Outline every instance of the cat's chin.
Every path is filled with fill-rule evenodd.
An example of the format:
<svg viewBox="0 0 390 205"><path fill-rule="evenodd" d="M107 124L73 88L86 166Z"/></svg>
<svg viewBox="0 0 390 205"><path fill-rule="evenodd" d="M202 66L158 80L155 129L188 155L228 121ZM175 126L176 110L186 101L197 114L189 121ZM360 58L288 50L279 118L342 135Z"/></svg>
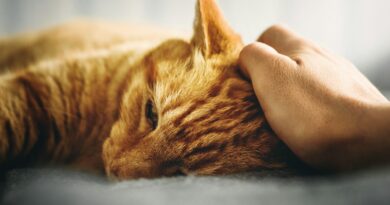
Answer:
<svg viewBox="0 0 390 205"><path fill-rule="evenodd" d="M158 176L158 175L152 173L148 170L152 170L152 169L141 166L135 168L135 169L130 165L124 165L120 166L116 166L111 168L106 169L107 178L113 181L120 181L133 179L144 178L154 178Z"/></svg>

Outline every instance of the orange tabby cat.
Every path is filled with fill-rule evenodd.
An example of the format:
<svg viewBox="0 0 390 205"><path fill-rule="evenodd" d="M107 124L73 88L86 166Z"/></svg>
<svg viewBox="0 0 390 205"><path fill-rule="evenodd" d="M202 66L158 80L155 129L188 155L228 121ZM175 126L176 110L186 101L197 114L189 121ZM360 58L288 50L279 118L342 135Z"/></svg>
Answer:
<svg viewBox="0 0 390 205"><path fill-rule="evenodd" d="M240 75L237 63L238 55L242 45L240 38L225 22L213 0L198 0L193 39L189 41L177 38L164 41L157 46L149 38L147 42L139 40L129 41L128 31L116 33L103 34L104 37L125 36L122 41L96 39L92 40L81 33L76 32L67 37L53 37L51 41L47 40L55 30L47 31L32 37L28 40L13 39L7 42L19 42L15 49L0 54L0 69L7 70L0 77L0 165L2 169L24 166L47 164L65 164L80 169L103 171L110 177L122 179L145 177L169 176L179 174L212 175L264 169L283 169L292 167L296 159L274 135L265 121L251 86L249 82ZM69 39L77 39L89 46L78 49L64 47L60 39L67 43ZM14 44L0 43L2 50L12 48Z"/></svg>

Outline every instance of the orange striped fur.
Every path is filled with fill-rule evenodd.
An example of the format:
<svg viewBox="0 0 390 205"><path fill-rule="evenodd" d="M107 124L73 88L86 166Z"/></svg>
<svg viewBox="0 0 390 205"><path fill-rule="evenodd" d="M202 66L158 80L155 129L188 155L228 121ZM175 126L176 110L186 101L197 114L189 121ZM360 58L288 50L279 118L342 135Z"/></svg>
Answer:
<svg viewBox="0 0 390 205"><path fill-rule="evenodd" d="M197 15L194 26L194 37L190 40L176 38L165 40L166 35L135 37L132 29L107 32L114 27L85 23L74 23L26 36L0 41L0 126L0 165L2 169L24 166L56 164L68 165L74 168L105 172L109 177L121 179L167 176L179 174L212 175L267 169L290 169L295 158L284 145L274 135L265 120L250 84L239 72L237 61L242 44L240 38L226 23L213 0L199 0L197 4ZM96 38L89 38L88 32L94 33Z"/></svg>

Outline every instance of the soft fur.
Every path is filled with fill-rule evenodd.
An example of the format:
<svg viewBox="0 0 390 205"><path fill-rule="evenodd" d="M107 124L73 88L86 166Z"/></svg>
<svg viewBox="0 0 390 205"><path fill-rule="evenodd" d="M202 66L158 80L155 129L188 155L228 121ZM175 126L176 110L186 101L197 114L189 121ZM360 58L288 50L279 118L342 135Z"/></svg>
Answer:
<svg viewBox="0 0 390 205"><path fill-rule="evenodd" d="M197 15L194 26L194 35L191 40L176 38L165 40L168 34L147 30L143 35L133 29L94 23L74 23L37 33L7 39L0 41L0 94L0 165L2 169L31 165L64 164L80 169L104 171L109 177L123 179L145 177L169 176L179 174L214 175L262 169L290 169L296 161L293 155L274 135L265 120L250 84L239 72L237 61L242 44L240 37L228 26L213 0L199 0L197 4Z"/></svg>

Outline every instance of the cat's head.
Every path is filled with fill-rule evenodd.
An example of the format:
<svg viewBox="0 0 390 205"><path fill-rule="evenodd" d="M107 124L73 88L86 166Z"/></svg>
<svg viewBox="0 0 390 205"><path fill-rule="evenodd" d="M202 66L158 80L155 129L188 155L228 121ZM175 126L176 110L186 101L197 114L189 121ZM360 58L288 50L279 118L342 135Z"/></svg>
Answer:
<svg viewBox="0 0 390 205"><path fill-rule="evenodd" d="M179 174L209 175L224 174L262 169L282 168L286 166L283 160L278 156L284 147L280 141L276 139L266 123L250 83L240 73L238 66L238 56L243 45L240 37L226 23L217 6L213 0L199 0L197 4L197 15L194 25L194 36L190 42L178 39L168 40L148 53L142 60L140 64L140 72L136 73L123 99L120 118L114 126L108 139L104 144L103 155L107 174L118 179L130 178L168 176Z"/></svg>

